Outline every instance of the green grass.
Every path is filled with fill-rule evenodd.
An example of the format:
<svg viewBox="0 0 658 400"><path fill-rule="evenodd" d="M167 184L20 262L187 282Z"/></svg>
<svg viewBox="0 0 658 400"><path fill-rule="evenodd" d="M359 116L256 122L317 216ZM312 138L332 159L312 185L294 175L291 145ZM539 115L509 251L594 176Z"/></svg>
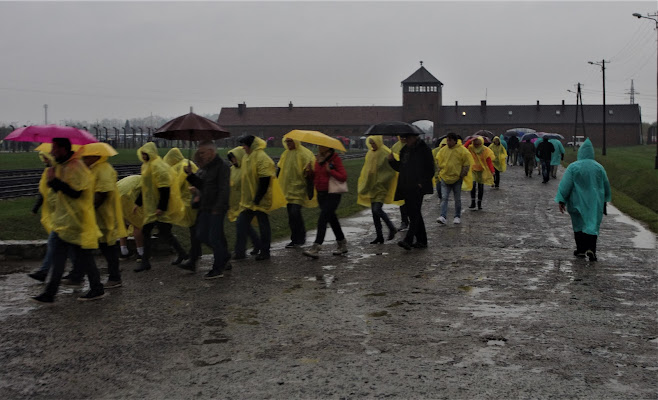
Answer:
<svg viewBox="0 0 658 400"><path fill-rule="evenodd" d="M39 216L32 215L30 211L34 204L35 198L17 198L19 199L0 200L0 223L3 228L0 232L0 240L23 240L46 239L47 235L39 221ZM344 160L344 164L348 174L349 193L343 194L337 213L339 217L345 217L355 214L365 208L356 204L357 180L363 163L363 159ZM270 220L273 240L285 238L290 235L286 208L282 208L270 213ZM307 209L303 207L302 211L307 229L314 229L317 225L317 220L319 213L319 208ZM174 232L186 248L189 247L189 229L174 227ZM226 230L227 238L231 249L235 241L235 224L226 222ZM307 237L309 242L315 238Z"/></svg>
<svg viewBox="0 0 658 400"><path fill-rule="evenodd" d="M607 156L601 156L601 149L595 149L595 158L606 170L612 189L612 203L619 209L633 218L641 221L648 225L649 229L658 233L658 170L654 169L655 164L656 146L640 146L618 147L607 148ZM563 165L567 165L577 159L577 152L567 148Z"/></svg>

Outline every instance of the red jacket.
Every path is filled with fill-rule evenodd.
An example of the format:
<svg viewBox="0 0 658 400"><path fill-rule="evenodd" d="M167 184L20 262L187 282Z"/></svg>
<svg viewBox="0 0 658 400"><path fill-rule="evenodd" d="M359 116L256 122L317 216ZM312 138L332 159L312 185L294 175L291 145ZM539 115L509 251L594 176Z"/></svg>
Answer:
<svg viewBox="0 0 658 400"><path fill-rule="evenodd" d="M347 180L347 174L340 157L335 153L325 161L322 165L316 160L314 168L314 184L317 191L328 191L329 174L339 181L344 182ZM333 169L327 170L327 163L333 165Z"/></svg>

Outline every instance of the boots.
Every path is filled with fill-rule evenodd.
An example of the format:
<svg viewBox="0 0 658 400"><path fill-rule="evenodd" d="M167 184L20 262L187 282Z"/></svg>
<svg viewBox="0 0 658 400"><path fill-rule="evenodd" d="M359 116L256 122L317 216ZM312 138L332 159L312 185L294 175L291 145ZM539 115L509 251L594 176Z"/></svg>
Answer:
<svg viewBox="0 0 658 400"><path fill-rule="evenodd" d="M310 249L304 250L303 255L310 257L314 259L318 259L321 248L321 245L317 243L313 243L313 244Z"/></svg>
<svg viewBox="0 0 658 400"><path fill-rule="evenodd" d="M179 264L179 268L190 271L194 272L196 269L196 265L197 259L192 257Z"/></svg>
<svg viewBox="0 0 658 400"><path fill-rule="evenodd" d="M346 239L342 239L344 240L337 241L337 249L331 254L336 255L342 255L348 252L347 248L347 244Z"/></svg>
<svg viewBox="0 0 658 400"><path fill-rule="evenodd" d="M477 204L477 206L478 210L482 210L482 201L478 201Z"/></svg>
<svg viewBox="0 0 658 400"><path fill-rule="evenodd" d="M371 244L382 244L384 241L384 239L382 235L380 234L381 235L377 235L377 236L374 240L369 243Z"/></svg>
<svg viewBox="0 0 658 400"><path fill-rule="evenodd" d="M474 198L473 200L472 198L471 203L469 207L469 209L475 209L476 205Z"/></svg>

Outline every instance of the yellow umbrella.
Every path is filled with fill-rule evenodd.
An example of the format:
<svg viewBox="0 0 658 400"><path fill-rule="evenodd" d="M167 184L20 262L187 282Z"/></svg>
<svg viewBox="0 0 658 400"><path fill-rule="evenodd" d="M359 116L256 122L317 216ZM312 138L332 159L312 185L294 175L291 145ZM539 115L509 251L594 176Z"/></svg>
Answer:
<svg viewBox="0 0 658 400"><path fill-rule="evenodd" d="M298 140L302 142L323 146L339 150L345 152L346 150L344 146L340 140L331 137L325 134L318 131L300 130L292 130L283 136L284 139L288 138Z"/></svg>
<svg viewBox="0 0 658 400"><path fill-rule="evenodd" d="M119 154L113 147L106 143L102 142L97 142L95 143L91 143L84 145L81 151L81 156L101 156L101 157L105 156L109 157Z"/></svg>
<svg viewBox="0 0 658 400"><path fill-rule="evenodd" d="M52 149L52 143L42 143L33 150L46 153L50 153ZM75 152L83 146L80 145L72 144L71 149Z"/></svg>

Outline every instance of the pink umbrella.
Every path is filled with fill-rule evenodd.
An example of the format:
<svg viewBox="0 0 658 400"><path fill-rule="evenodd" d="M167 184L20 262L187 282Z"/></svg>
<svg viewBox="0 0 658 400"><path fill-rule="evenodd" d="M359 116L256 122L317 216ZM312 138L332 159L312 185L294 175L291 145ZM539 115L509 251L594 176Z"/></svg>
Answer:
<svg viewBox="0 0 658 400"><path fill-rule="evenodd" d="M86 131L73 127L54 125L36 125L27 127L19 128L15 130L5 137L5 140L16 141L29 142L52 143L52 139L57 138L67 138L73 144L81 145L98 142L98 141L93 135Z"/></svg>

